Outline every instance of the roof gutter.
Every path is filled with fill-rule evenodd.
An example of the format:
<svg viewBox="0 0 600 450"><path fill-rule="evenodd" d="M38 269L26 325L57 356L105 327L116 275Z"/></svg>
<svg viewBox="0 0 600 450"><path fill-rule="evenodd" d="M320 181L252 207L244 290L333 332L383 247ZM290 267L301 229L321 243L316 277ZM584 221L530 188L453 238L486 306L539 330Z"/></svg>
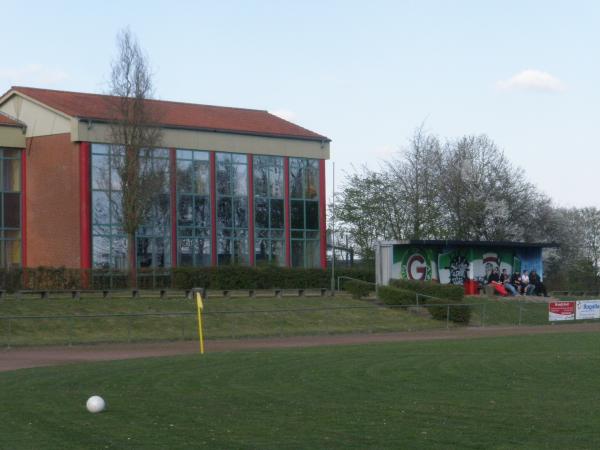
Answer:
<svg viewBox="0 0 600 450"><path fill-rule="evenodd" d="M199 131L234 134L243 135L278 138L320 142L322 149L326 144L331 142L331 139L324 136L317 136L313 137L285 134L247 131L241 130L235 130L223 128L197 127L192 127L169 125L151 124L148 126L155 126L161 128L168 129L192 131ZM87 122L88 129L92 128L94 122L102 124L110 124L111 122L105 119L90 117L77 117L79 121Z"/></svg>

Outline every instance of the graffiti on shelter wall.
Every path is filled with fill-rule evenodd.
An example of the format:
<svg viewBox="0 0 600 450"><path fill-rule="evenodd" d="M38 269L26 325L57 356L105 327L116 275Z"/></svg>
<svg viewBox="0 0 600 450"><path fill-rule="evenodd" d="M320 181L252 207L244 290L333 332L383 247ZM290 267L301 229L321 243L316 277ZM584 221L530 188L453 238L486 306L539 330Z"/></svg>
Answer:
<svg viewBox="0 0 600 450"><path fill-rule="evenodd" d="M487 247L464 247L440 246L436 247L395 245L393 250L392 273L392 278L415 280L438 280L443 284L453 284L462 285L468 279L484 282L495 268L502 272L505 268L510 275L516 271L529 270L535 270L542 276L541 248L502 248L498 249Z"/></svg>
<svg viewBox="0 0 600 450"><path fill-rule="evenodd" d="M435 260L436 253L431 249L415 248L417 247L405 248L398 247L394 249L392 273L392 277L404 279L427 281L437 278L437 270Z"/></svg>
<svg viewBox="0 0 600 450"><path fill-rule="evenodd" d="M488 278L494 269L498 269L500 272L505 269L511 274L515 263L515 258L513 252L508 250L490 251L489 249L468 248L464 249L457 249L438 254L439 278L441 283L464 284L465 280L470 279L481 281Z"/></svg>

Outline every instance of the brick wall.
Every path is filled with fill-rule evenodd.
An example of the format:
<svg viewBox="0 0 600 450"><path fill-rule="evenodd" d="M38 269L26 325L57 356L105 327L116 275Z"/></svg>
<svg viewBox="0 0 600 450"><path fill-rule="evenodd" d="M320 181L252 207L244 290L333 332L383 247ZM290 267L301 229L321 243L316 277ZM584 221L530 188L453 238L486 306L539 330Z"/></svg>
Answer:
<svg viewBox="0 0 600 450"><path fill-rule="evenodd" d="M27 265L31 267L40 266L64 266L70 268L80 268L79 190L79 145L70 141L70 134L58 134L27 139L27 195L26 199L27 215Z"/></svg>

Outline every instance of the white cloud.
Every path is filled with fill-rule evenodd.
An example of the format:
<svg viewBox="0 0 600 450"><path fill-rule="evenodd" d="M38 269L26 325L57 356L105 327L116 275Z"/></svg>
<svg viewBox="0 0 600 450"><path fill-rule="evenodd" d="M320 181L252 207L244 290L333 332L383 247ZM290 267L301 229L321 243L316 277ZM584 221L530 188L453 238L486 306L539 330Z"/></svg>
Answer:
<svg viewBox="0 0 600 450"><path fill-rule="evenodd" d="M293 111L285 109L280 109L276 110L270 111L270 113L290 122L295 120L297 116Z"/></svg>
<svg viewBox="0 0 600 450"><path fill-rule="evenodd" d="M17 68L0 67L0 80L11 85L27 85L31 84L38 85L53 85L61 82L68 78L68 74L64 71L60 69L47 67L40 64L31 64Z"/></svg>
<svg viewBox="0 0 600 450"><path fill-rule="evenodd" d="M561 80L546 72L532 69L527 69L518 73L506 80L497 81L497 87L502 90L524 90L544 92L559 92L564 91L565 87Z"/></svg>

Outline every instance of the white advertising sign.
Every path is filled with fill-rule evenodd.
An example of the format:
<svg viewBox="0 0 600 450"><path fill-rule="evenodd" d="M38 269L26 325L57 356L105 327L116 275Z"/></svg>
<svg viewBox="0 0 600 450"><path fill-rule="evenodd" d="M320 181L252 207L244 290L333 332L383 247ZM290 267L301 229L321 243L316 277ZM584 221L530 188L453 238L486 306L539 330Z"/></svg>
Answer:
<svg viewBox="0 0 600 450"><path fill-rule="evenodd" d="M576 310L576 320L593 319L600 319L600 300L587 300L583 301L577 301Z"/></svg>

